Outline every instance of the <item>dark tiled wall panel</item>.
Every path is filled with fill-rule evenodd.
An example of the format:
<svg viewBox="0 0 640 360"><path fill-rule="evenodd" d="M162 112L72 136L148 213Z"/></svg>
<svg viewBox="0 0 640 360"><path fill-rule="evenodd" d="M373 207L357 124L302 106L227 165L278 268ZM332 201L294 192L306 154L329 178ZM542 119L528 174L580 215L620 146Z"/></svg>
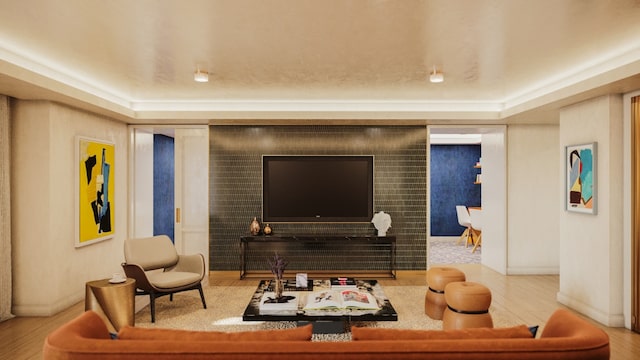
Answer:
<svg viewBox="0 0 640 360"><path fill-rule="evenodd" d="M212 270L240 270L240 254L239 237L248 234L249 225L253 217L261 218L261 155L374 155L374 211L385 211L391 215L393 225L387 234L397 237L397 268L401 270L426 269L426 156L427 136L425 127L399 126L210 126L210 266ZM344 250L328 248L313 249L313 256L303 263L289 265L288 269L305 270L375 270L386 269L388 261L384 253L376 253L365 247L349 250L358 254L348 267L340 259ZM272 224L274 234L310 234L367 235L376 234L372 223L354 224L332 224ZM308 250L301 245L285 248L275 243L271 249L258 250L248 253L250 270L267 270L266 258L276 250L280 253L292 252L303 253Z"/></svg>

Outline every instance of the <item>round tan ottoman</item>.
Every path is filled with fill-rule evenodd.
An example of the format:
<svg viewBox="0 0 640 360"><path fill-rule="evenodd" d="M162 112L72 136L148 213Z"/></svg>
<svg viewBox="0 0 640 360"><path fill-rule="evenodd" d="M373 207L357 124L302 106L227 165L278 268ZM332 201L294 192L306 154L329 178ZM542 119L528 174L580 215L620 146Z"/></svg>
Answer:
<svg viewBox="0 0 640 360"><path fill-rule="evenodd" d="M425 312L431 319L442 320L443 314L446 307L445 295L445 287L448 283L465 281L465 274L460 270L450 267L433 267L427 271L427 281L428 289L425 296Z"/></svg>
<svg viewBox="0 0 640 360"><path fill-rule="evenodd" d="M493 322L488 310L491 304L491 293L489 289L481 284L473 282L458 282L451 283L446 286L444 295L447 305L443 315L443 330L451 329L474 328L484 327L493 328Z"/></svg>

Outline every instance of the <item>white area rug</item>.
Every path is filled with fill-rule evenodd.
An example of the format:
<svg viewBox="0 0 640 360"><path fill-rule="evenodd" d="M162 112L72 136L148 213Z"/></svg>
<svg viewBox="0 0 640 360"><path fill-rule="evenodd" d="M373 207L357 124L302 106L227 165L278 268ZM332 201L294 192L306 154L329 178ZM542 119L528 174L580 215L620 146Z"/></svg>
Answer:
<svg viewBox="0 0 640 360"><path fill-rule="evenodd" d="M436 237L429 240L429 254L428 263L429 265L440 264L457 264L472 263L476 264L481 262L482 246L478 247L474 253L472 253L472 246L465 247L464 243L456 244L458 237Z"/></svg>
<svg viewBox="0 0 640 360"><path fill-rule="evenodd" d="M212 286L204 288L208 309L203 309L197 290L174 295L174 299L171 303L168 296L156 300L156 324L151 324L150 319L150 312L148 306L136 314L136 326L196 330L221 331L243 331L263 329L286 328L297 326L295 322L242 322L242 315L249 301L257 286L257 280L255 286ZM442 321L430 319L424 312L424 301L426 286L384 286L384 291L398 313L398 322L360 322L351 325L386 328L423 329L442 329ZM491 306L490 311L495 327L505 327L517 325L506 314ZM350 341L350 332L342 334L314 334L313 341Z"/></svg>

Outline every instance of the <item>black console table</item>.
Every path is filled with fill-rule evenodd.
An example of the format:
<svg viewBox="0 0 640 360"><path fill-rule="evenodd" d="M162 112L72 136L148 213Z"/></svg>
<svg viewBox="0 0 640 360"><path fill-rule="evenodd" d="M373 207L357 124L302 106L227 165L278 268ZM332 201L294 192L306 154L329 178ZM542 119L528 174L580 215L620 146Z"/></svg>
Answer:
<svg viewBox="0 0 640 360"><path fill-rule="evenodd" d="M241 258L240 279L246 278L248 272L255 269L257 265L261 265L266 271L266 260L271 254L269 247L274 248L288 260L290 265L286 271L312 272L317 269L309 269L314 259L320 259L324 266L329 266L330 268L319 269L324 272L334 270L345 274L350 272L365 273L379 272L384 273L379 269L371 269L369 265L384 265L384 272L392 278L396 278L396 236L356 235L285 235L279 236L267 235L265 236L244 236L240 238L240 254ZM250 249L258 249L263 248L261 260L256 260L248 256ZM348 265L357 266L359 261L368 264L357 269L353 269ZM265 264L250 264L258 261ZM251 269L249 265L253 265Z"/></svg>

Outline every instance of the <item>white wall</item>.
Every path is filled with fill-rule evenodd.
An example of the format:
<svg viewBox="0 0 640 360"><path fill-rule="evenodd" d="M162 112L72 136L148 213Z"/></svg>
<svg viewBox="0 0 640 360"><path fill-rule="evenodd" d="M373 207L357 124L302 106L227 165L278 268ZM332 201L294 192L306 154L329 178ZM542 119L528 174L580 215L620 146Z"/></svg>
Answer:
<svg viewBox="0 0 640 360"><path fill-rule="evenodd" d="M154 183L153 179L154 157L154 136L153 132L145 129L135 128L131 128L131 153L129 159L129 170L131 175L129 201L133 202L129 206L131 226L129 228L129 234L131 238L149 237L153 236L153 211L149 211L154 207Z"/></svg>
<svg viewBox="0 0 640 360"><path fill-rule="evenodd" d="M48 102L14 101L12 108L12 193L13 271L14 287L13 308L15 315L30 316L49 316L84 299L85 281L111 277L112 272L122 272L120 264L123 260L123 241L127 233L127 125L109 119ZM115 238L80 248L75 248L75 172L76 134L113 142L116 148L114 173L116 186L115 203Z"/></svg>
<svg viewBox="0 0 640 360"><path fill-rule="evenodd" d="M564 146L597 141L596 166L596 191L597 215L569 212L560 208L557 213L560 219L560 290L558 294L558 301L608 326L624 326L623 307L623 203L622 199L623 179L623 141L622 96L605 96L564 108L560 114L560 151L564 154ZM565 174L564 155L558 164L560 171ZM560 188L564 189L564 176L560 176Z"/></svg>
<svg viewBox="0 0 640 360"><path fill-rule="evenodd" d="M506 127L502 126L488 128L482 135L482 145L481 149L482 159L482 248L481 263L486 266L502 274L507 274L507 174L506 133Z"/></svg>
<svg viewBox="0 0 640 360"><path fill-rule="evenodd" d="M562 188L558 187L558 180L561 176L557 165L561 157L559 146L559 127L555 125L510 125L508 129L508 211L508 274L559 274L559 219L556 211L562 207Z"/></svg>

